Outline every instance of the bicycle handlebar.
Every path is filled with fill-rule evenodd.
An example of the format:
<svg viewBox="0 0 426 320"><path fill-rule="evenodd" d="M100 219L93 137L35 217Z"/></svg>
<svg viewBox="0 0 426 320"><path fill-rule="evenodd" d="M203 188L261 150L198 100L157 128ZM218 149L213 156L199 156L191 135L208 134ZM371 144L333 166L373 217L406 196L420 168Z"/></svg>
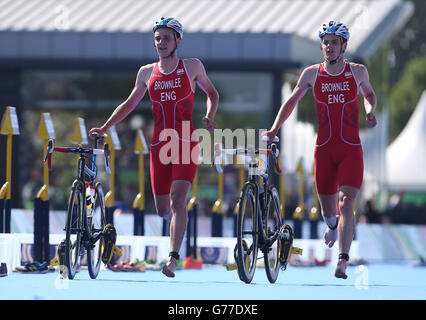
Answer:
<svg viewBox="0 0 426 320"><path fill-rule="evenodd" d="M270 148L264 149L244 148L238 149L223 149L221 144L217 143L214 148L214 162L216 169L218 173L223 173L223 170L221 166L221 161L224 155L237 155L239 154L253 156L254 155L261 154L274 155L274 170L277 174L281 174L282 170L279 167L278 160L279 154L279 150L275 142L279 142L279 138L275 137L272 142L268 142L268 145L270 145ZM268 140L268 136L263 136L262 138L263 142Z"/></svg>
<svg viewBox="0 0 426 320"><path fill-rule="evenodd" d="M110 153L109 148L107 142L104 146L104 149L92 148L88 148L88 149L80 147L55 147L53 144L53 140L49 139L48 143L47 150L44 162L48 161L48 167L50 171L52 167L51 164L51 157L53 152L72 153L81 154L104 155L105 159L105 168L107 173L110 174L111 172L109 165L109 159ZM102 139L104 138L97 138L95 139Z"/></svg>
<svg viewBox="0 0 426 320"><path fill-rule="evenodd" d="M262 154L272 154L272 150L270 149L260 149L256 150L246 149L222 149L222 145L216 143L215 148L215 159L214 161L216 169L218 173L223 173L223 169L221 167L221 163L224 155L234 155L241 154L245 155Z"/></svg>

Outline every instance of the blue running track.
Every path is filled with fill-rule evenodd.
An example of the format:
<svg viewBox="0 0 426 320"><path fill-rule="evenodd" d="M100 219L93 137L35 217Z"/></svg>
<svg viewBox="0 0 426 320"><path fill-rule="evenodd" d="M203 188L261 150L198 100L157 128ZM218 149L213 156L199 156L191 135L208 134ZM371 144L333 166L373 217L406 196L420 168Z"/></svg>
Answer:
<svg viewBox="0 0 426 320"><path fill-rule="evenodd" d="M140 273L126 272L114 272L102 269L97 279L90 279L87 270L81 270L74 280L61 279L57 271L44 274L29 274L10 272L8 276L0 278L0 300L164 300L324 300L426 300L426 267L419 267L406 264L374 264L361 267L348 267L348 280L334 278L334 266L316 267L297 267L289 266L287 270L280 273L276 284L269 284L263 268L257 268L252 284L246 284L240 281L236 271L227 271L223 266L205 266L200 270L177 270L175 278L167 278L159 271L148 270Z"/></svg>

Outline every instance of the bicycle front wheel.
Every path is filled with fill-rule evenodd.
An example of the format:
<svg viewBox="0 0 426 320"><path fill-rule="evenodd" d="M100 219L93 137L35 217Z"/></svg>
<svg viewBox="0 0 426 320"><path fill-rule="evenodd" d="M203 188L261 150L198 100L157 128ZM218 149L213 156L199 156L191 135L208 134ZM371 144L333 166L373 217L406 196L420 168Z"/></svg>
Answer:
<svg viewBox="0 0 426 320"><path fill-rule="evenodd" d="M264 248L264 257L265 269L268 280L273 283L277 280L280 268L279 256L278 239L278 234L280 230L282 222L281 217L279 197L278 193L275 187L271 187L268 191L268 202L266 208L266 216L263 225L264 230L268 245L267 248Z"/></svg>
<svg viewBox="0 0 426 320"><path fill-rule="evenodd" d="M64 278L73 279L80 265L83 233L82 219L81 219L83 211L83 198L84 187L81 181L76 180L73 184L71 193L69 198L66 223L65 228L66 233L65 246L65 266L60 266L60 272Z"/></svg>
<svg viewBox="0 0 426 320"><path fill-rule="evenodd" d="M101 264L102 250L102 232L105 226L105 203L103 190L101 184L97 183L95 187L95 195L94 202L92 203L90 208L87 208L87 212L85 224L86 224L86 229L88 233L89 244L89 248L87 250L87 258L88 268L89 274L92 279L96 278L99 272Z"/></svg>
<svg viewBox="0 0 426 320"><path fill-rule="evenodd" d="M238 211L236 231L237 237L237 248L235 257L238 269L238 273L241 280L246 283L250 283L252 281L256 267L258 244L257 213L258 204L255 198L255 190L253 185L249 183L244 185L239 202L239 211Z"/></svg>

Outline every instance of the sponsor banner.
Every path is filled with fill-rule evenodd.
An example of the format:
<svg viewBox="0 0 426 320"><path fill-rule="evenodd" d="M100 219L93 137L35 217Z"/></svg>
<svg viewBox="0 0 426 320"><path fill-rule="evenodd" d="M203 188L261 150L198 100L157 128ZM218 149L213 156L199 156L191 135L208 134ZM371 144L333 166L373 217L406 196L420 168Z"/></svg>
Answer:
<svg viewBox="0 0 426 320"><path fill-rule="evenodd" d="M410 262L426 256L426 226L406 225L398 225L358 224L355 237L351 247L350 254L351 259L362 259L368 263L397 262ZM146 236L122 236L118 235L116 244L123 252L123 257L116 257L117 261L113 262L143 260L148 259L158 262L168 258L170 243L169 237ZM10 234L0 234L0 252L1 262L6 262L9 270L13 269L31 261L33 256L33 233L12 233ZM197 237L197 257L207 264L222 264L234 262L233 252L236 242L236 237ZM338 257L338 247L337 242L332 249L325 246L323 239L295 239L293 245L304 250L301 259L306 260L313 258L319 260L330 259L330 263L334 264ZM64 234L50 234L50 253L52 259L56 254L57 246L64 237ZM180 252L181 257L186 256L184 243Z"/></svg>
<svg viewBox="0 0 426 320"><path fill-rule="evenodd" d="M200 247L202 248L197 248L197 258L202 260L204 265L205 264L220 264L224 265L224 264L228 263L228 252L229 248L225 247Z"/></svg>

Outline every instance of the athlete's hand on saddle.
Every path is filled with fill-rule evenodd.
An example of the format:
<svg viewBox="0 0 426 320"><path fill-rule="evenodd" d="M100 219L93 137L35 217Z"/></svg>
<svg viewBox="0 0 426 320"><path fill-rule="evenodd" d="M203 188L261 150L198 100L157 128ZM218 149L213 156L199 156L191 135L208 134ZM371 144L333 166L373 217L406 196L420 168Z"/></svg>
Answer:
<svg viewBox="0 0 426 320"><path fill-rule="evenodd" d="M103 137L101 136L105 137L106 136L105 132L106 131L101 128L91 128L89 132L89 136L92 138L94 138L98 136L99 137Z"/></svg>
<svg viewBox="0 0 426 320"><path fill-rule="evenodd" d="M366 117L367 125L368 128L372 128L376 126L377 122L376 118L373 112L369 112L371 113L368 113Z"/></svg>
<svg viewBox="0 0 426 320"><path fill-rule="evenodd" d="M202 121L205 126L209 131L213 131L217 126L215 122L211 119L207 117L204 117L202 120Z"/></svg>
<svg viewBox="0 0 426 320"><path fill-rule="evenodd" d="M265 137L266 137L267 141L271 141L275 142L279 140L275 138L277 138L276 136L276 132L272 130L268 130L270 131L265 131L261 133L262 138Z"/></svg>

